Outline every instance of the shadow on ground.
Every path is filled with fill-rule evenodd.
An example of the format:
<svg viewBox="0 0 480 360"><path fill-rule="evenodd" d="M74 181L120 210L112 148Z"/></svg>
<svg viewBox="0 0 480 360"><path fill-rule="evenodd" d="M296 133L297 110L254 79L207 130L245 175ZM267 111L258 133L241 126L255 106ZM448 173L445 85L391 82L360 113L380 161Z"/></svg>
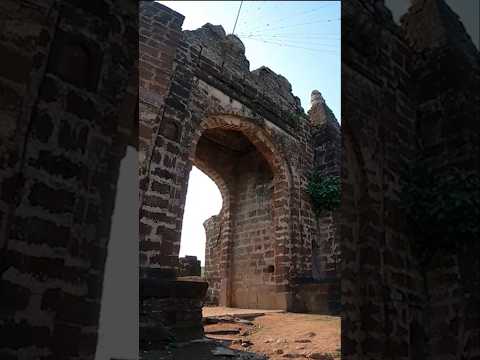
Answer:
<svg viewBox="0 0 480 360"><path fill-rule="evenodd" d="M153 351L142 353L142 360L228 360L267 360L270 358L263 354L257 354L252 352L246 351L233 350L229 348L231 342L211 339L207 338L203 338L188 342L171 344L165 351Z"/></svg>

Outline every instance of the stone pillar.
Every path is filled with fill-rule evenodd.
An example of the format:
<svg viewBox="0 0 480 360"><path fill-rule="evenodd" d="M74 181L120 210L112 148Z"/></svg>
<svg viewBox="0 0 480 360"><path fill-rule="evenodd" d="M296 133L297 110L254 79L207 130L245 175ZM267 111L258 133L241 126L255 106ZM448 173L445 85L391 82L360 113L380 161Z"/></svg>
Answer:
<svg viewBox="0 0 480 360"><path fill-rule="evenodd" d="M176 279L174 271L170 269L152 268L142 268L140 274L140 351L156 350L164 348L170 342L202 337L203 333L202 316L202 307L208 286L207 282Z"/></svg>

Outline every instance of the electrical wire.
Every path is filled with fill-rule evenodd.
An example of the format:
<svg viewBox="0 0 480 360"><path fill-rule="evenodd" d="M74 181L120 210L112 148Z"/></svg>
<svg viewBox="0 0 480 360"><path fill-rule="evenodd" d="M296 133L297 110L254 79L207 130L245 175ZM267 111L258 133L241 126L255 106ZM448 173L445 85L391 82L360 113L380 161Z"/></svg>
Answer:
<svg viewBox="0 0 480 360"><path fill-rule="evenodd" d="M306 41L310 42L323 41L332 45L339 43L340 43L340 38L333 38L311 37L313 38L305 37L284 37L280 36L264 35L238 35L239 37L246 38L266 38L272 40L292 41L296 41L296 42L300 41L304 42Z"/></svg>
<svg viewBox="0 0 480 360"><path fill-rule="evenodd" d="M284 26L271 29L271 28L268 30L277 30L281 29L294 27L299 26L307 25L311 24L324 23L332 22L341 20L340 18L336 18L334 19L328 19L310 22L297 24L289 25ZM258 31L257 32L253 32L249 34L251 35L255 34L259 34L262 32Z"/></svg>
<svg viewBox="0 0 480 360"><path fill-rule="evenodd" d="M249 31L255 31L259 30L264 29L270 26L270 25L279 23L285 20L290 20L293 18L298 17L298 15L309 14L307 17L312 15L311 14L333 3L335 2L329 2L329 3L314 9L310 9L306 11L299 12L292 14L287 17L283 17L278 19L274 19L266 25L262 25L254 27Z"/></svg>
<svg viewBox="0 0 480 360"><path fill-rule="evenodd" d="M240 5L238 10L237 15L234 26L232 32L233 35L235 32L235 30L237 23L239 17L243 2L243 0L241 0Z"/></svg>
<svg viewBox="0 0 480 360"><path fill-rule="evenodd" d="M305 47L298 46L292 45L288 45L280 43L264 40L253 38L245 38L251 40L258 41L270 44L274 44L283 47L287 47L303 49L313 51L325 53L332 53L338 54L338 52L330 49L307 48Z"/></svg>
<svg viewBox="0 0 480 360"><path fill-rule="evenodd" d="M280 37L287 38L299 38L297 37L306 38L323 38L328 39L330 38L335 39L339 39L339 33L335 34L305 33L286 33L262 34L258 34L240 33L239 36L258 36Z"/></svg>
<svg viewBox="0 0 480 360"><path fill-rule="evenodd" d="M247 37L242 37L242 39L251 39L264 40L273 42L277 40L281 42L282 44L291 45L298 45L296 44L305 45L317 45L328 48L328 47L336 49L338 49L338 44L326 43L314 42L310 41L306 41L291 39L274 39L268 38L266 39L262 37L253 37L245 36Z"/></svg>

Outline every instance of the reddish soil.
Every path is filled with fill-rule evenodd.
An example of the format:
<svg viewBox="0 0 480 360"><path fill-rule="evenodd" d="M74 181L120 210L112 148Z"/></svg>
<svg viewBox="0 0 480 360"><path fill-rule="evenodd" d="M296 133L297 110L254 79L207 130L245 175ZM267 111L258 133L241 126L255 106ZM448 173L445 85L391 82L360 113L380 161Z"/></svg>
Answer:
<svg viewBox="0 0 480 360"><path fill-rule="evenodd" d="M237 323L221 323L205 325L206 337L232 341L230 348L237 350L246 350L250 352L267 355L267 358L272 360L292 358L340 359L340 317L309 314L281 313L265 313L267 314L251 319L252 325ZM220 331L233 332L238 330L238 334L211 334Z"/></svg>
<svg viewBox="0 0 480 360"><path fill-rule="evenodd" d="M206 338L173 344L165 351L155 351L141 355L143 360L273 360L300 359L335 360L340 359L340 317L306 314L301 314L242 309L217 308L204 308ZM226 352L234 350L231 354L214 354L223 348Z"/></svg>

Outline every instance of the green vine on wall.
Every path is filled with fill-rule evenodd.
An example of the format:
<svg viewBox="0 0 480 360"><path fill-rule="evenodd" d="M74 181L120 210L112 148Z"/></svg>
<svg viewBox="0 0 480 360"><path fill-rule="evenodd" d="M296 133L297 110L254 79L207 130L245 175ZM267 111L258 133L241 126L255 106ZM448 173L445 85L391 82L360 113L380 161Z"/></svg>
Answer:
<svg viewBox="0 0 480 360"><path fill-rule="evenodd" d="M419 161L410 170L407 178L408 180L402 190L402 206L406 212L419 236L412 241L412 246L422 264L427 264L435 254L439 252L448 254L457 250L462 243L480 240L480 178L476 173L452 169L447 173L437 177L426 163Z"/></svg>
<svg viewBox="0 0 480 360"><path fill-rule="evenodd" d="M314 171L309 180L307 188L307 192L311 198L314 210L317 216L321 215L324 211L331 211L339 207L341 199L340 184L340 177L336 176L322 176L319 171Z"/></svg>

